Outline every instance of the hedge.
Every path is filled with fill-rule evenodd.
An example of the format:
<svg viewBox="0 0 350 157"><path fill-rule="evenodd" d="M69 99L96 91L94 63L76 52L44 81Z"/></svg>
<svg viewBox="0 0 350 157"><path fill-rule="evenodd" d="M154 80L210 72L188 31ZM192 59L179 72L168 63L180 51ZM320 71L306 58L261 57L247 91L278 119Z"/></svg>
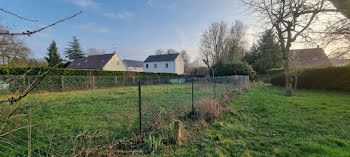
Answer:
<svg viewBox="0 0 350 157"><path fill-rule="evenodd" d="M50 72L44 79L36 89L38 91L60 91L77 90L99 88L107 88L119 86L136 85L139 80L143 81L145 83L165 83L164 81L170 79L162 79L162 77L167 77L176 78L179 76L175 74L165 73L158 73L136 72L114 71L88 70L81 70L61 69L57 68L55 69L50 69ZM36 75L41 71L43 72L48 70L48 68L34 68L28 73L26 77L10 85L10 90L14 92L17 91L22 91L34 80ZM30 68L24 68L2 67L0 70L0 80L5 80L4 75L9 75L12 77L17 77L27 72Z"/></svg>
<svg viewBox="0 0 350 157"><path fill-rule="evenodd" d="M137 72L117 71L112 71L92 70L84 70L68 69L56 68L54 69L50 68L50 71L49 75L66 75L73 76L71 75L88 76L92 76L90 75L99 76L176 76L176 74L166 73L157 73L141 72ZM7 75L5 74L14 75L21 75L27 72L30 68L7 67L6 67L0 67L0 75ZM36 75L41 71L47 71L49 68L47 67L42 67L38 68L33 68L31 72L28 73L28 75Z"/></svg>
<svg viewBox="0 0 350 157"><path fill-rule="evenodd" d="M241 75L249 75L251 80L255 78L255 72L251 66L246 63L240 62L226 63L218 62L218 63L214 65L212 69L215 69L215 76L224 76ZM212 75L211 71L210 70L209 74Z"/></svg>
<svg viewBox="0 0 350 157"><path fill-rule="evenodd" d="M330 90L344 92L350 92L350 66L347 66L343 67L334 67L320 68L304 69L303 73L298 77L298 79L297 88L302 89L311 89ZM270 82L274 85L281 86L285 86L285 81L284 70L282 69L275 69L267 71L270 78Z"/></svg>

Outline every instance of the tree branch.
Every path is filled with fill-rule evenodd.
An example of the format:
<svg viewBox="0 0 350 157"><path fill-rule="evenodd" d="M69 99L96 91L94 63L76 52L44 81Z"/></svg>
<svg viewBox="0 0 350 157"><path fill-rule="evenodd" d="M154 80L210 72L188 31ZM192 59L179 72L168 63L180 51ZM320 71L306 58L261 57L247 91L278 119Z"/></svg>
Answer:
<svg viewBox="0 0 350 157"><path fill-rule="evenodd" d="M18 33L2 32L0 32L0 35L9 35L13 36L22 35L26 35L30 36L34 34L44 30L57 24L65 21L75 17L83 12L81 11L71 16L66 18L53 23L47 26L40 28L41 29L31 31L27 30L26 32Z"/></svg>
<svg viewBox="0 0 350 157"><path fill-rule="evenodd" d="M10 14L24 20L32 22L36 22L39 20L33 20L20 16L17 14L11 12L4 9L0 8L0 11L2 11L6 13Z"/></svg>

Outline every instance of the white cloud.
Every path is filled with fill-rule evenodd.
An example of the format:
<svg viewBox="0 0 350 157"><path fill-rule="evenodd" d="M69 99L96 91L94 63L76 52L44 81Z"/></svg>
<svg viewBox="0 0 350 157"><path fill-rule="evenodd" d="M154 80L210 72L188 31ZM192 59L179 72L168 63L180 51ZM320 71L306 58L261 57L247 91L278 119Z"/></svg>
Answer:
<svg viewBox="0 0 350 157"><path fill-rule="evenodd" d="M125 19L130 17L134 15L130 12L126 11L123 12L117 13L110 12L102 14L104 15L102 16L104 16L111 19Z"/></svg>
<svg viewBox="0 0 350 157"><path fill-rule="evenodd" d="M93 0L65 0L68 2L72 3L81 7L99 7L100 5L101 4L96 2Z"/></svg>
<svg viewBox="0 0 350 157"><path fill-rule="evenodd" d="M96 23L92 22L82 25L77 26L76 28L85 30L90 32L99 33L105 33L109 32L109 29L105 27L98 26Z"/></svg>

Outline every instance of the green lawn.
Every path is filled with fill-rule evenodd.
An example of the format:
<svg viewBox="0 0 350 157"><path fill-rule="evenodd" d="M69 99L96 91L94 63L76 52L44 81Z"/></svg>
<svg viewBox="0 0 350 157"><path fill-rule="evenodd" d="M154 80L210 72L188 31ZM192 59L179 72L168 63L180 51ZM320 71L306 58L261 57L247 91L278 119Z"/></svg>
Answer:
<svg viewBox="0 0 350 157"><path fill-rule="evenodd" d="M184 146L180 147L175 150L175 155L182 156L301 156L327 156L331 157L340 156L350 156L350 98L349 93L338 93L321 91L301 90L297 91L296 96L290 97L286 97L282 95L284 93L282 88L267 86L259 86L261 87L252 88L235 102L230 104L235 110L223 115L206 129L196 133L198 137L194 140L186 141Z"/></svg>
<svg viewBox="0 0 350 157"><path fill-rule="evenodd" d="M94 143L103 146L108 144L114 140L125 137L129 137L138 132L138 87L126 87L65 92L55 92L37 93L31 94L22 100L20 109L15 114L24 114L26 115L11 119L11 129L29 125L29 105L32 105L32 124L37 124L32 129L32 145L33 155L44 155L51 151L54 155L65 156L71 154L74 143L78 134L87 131L84 138L86 139L91 138L87 135L98 134L103 135L93 139ZM177 115L181 115L191 108L192 101L191 94L191 84L181 84L179 85L162 85L142 86L142 101L143 129L147 128L147 124L150 123L149 119L155 116L150 111L163 109L167 113ZM28 129L21 129L21 130L0 138L0 156L5 155L1 153L13 155L22 155L26 154ZM195 103L206 97L213 97L213 90L211 85L199 84L195 83L194 92ZM226 90L224 85L218 85L217 89L219 94ZM12 106L1 106L1 111ZM6 95L0 95L0 98L9 97Z"/></svg>

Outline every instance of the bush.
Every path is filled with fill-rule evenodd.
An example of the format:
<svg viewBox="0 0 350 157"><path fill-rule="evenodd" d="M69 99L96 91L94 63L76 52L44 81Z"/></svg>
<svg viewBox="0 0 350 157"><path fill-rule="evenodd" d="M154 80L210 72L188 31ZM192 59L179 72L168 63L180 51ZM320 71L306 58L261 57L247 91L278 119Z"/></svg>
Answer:
<svg viewBox="0 0 350 157"><path fill-rule="evenodd" d="M344 92L350 92L350 66L345 66L347 67L335 67L319 68L305 69L303 73L298 77L298 84L297 88L302 89L311 89L330 90ZM274 85L281 86L285 86L285 82L284 71L283 69L275 69L267 71L270 78L270 82Z"/></svg>
<svg viewBox="0 0 350 157"><path fill-rule="evenodd" d="M68 69L56 68L54 69L46 67L37 67L39 68L34 68L27 74L30 75L36 75L41 71L46 71L49 69L51 70L49 74L50 75L67 75L72 76L70 75L89 76L93 75L96 76L125 76L129 77L136 76L176 76L176 74L164 73L157 73L141 72L137 72L117 71L112 71L92 70L88 70ZM27 72L30 68L9 67L0 67L0 75L6 75L4 74L15 75L21 75Z"/></svg>
<svg viewBox="0 0 350 157"><path fill-rule="evenodd" d="M135 85L139 80L144 81L148 81L160 83L169 83L164 81L169 79L161 79L160 76L172 77L176 78L177 74L161 73L131 72L121 71L112 71L90 70L80 70L64 69L56 68L51 70L50 72L44 79L36 89L36 91L59 91L76 90L96 88L106 88L120 86L131 85ZM42 68L34 68L29 72L25 78L19 80L11 85L10 88L11 91L23 91L29 84L35 80L35 76L40 72L43 72L49 70L49 68L46 67ZM9 75L13 78L17 78L18 76L24 74L31 68L0 67L0 75Z"/></svg>
<svg viewBox="0 0 350 157"><path fill-rule="evenodd" d="M205 99L201 101L197 107L198 115L199 113L199 118L204 120L208 122L209 122L215 119L221 114L222 108L217 100L209 99Z"/></svg>
<svg viewBox="0 0 350 157"><path fill-rule="evenodd" d="M245 63L241 62L236 62L228 63L218 62L211 68L214 69L215 69L215 76L224 76L241 75L249 75L251 79L254 79L255 77L255 73L251 66ZM211 71L210 74L211 75L212 75Z"/></svg>

